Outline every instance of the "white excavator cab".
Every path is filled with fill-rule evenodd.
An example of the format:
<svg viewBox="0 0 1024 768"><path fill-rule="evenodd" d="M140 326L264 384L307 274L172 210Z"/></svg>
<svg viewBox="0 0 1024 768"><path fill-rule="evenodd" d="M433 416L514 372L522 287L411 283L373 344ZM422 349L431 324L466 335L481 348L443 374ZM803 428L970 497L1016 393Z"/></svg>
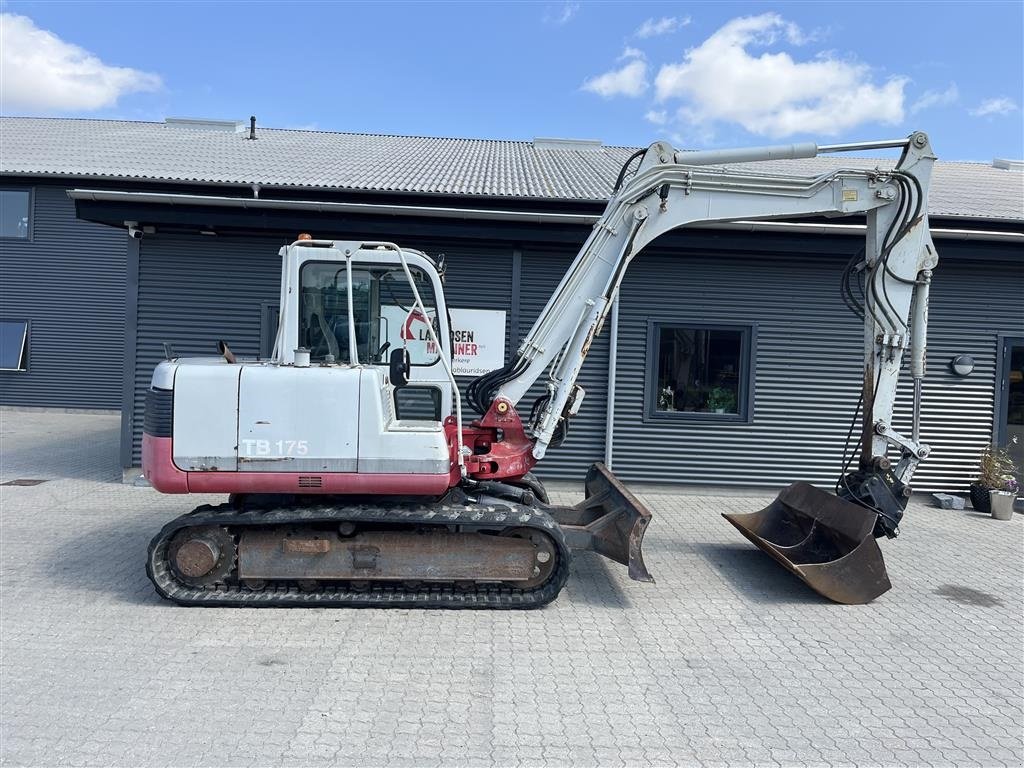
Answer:
<svg viewBox="0 0 1024 768"><path fill-rule="evenodd" d="M162 362L155 374L150 400L167 399L171 416L166 435L146 434L146 474L153 486L165 492L290 493L442 494L451 486L452 458L444 422L453 411L448 318L439 274L434 262L421 253L346 242L300 240L282 249L281 318L271 359L237 359L227 348L221 357L175 359Z"/></svg>
<svg viewBox="0 0 1024 768"><path fill-rule="evenodd" d="M453 390L449 373L451 355L449 321L438 264L421 252L384 245L301 239L282 249L283 265L280 326L273 361L283 365L295 365L297 351L303 364L307 351L310 365L373 366L389 372L390 398L398 419L441 421L451 415ZM391 360L400 358L406 371L399 382L390 374Z"/></svg>

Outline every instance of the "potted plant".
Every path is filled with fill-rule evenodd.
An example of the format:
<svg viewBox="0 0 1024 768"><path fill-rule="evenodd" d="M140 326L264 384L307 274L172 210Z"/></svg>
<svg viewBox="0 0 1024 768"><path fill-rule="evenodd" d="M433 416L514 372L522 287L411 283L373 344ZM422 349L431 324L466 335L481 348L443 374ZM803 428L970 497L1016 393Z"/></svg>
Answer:
<svg viewBox="0 0 1024 768"><path fill-rule="evenodd" d="M984 449L979 458L979 474L977 480L970 485L970 496L973 507L978 511L985 513L992 513L990 492L994 490L1010 492L1011 496L1010 504L1011 510L1013 502L1011 489L1007 485L1011 479L1016 487L1013 475L1015 467L1013 461L1005 451L989 446Z"/></svg>
<svg viewBox="0 0 1024 768"><path fill-rule="evenodd" d="M1015 500L1019 485L1015 477L1008 474L1003 477L1001 487L989 490L991 513L994 518L1001 520L1012 520Z"/></svg>
<svg viewBox="0 0 1024 768"><path fill-rule="evenodd" d="M707 400L707 408L717 413L735 412L736 406L736 399L735 395L731 390L721 387L715 387L709 392Z"/></svg>

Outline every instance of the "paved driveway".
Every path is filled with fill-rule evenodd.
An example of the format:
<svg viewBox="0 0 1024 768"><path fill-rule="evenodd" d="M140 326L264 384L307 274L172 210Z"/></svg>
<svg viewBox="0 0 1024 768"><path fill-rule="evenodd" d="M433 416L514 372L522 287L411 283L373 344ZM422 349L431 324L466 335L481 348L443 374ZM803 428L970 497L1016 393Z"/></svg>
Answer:
<svg viewBox="0 0 1024 768"><path fill-rule="evenodd" d="M1022 596L1024 514L1009 522L913 504L899 540L882 543L894 589L869 606L845 607L824 602L750 545L719 517L721 511L752 511L770 502L770 495L641 493L656 517L646 540L646 560L658 584L635 584L594 556L578 557L568 586L554 606L534 612L182 609L157 599L144 574L145 546L164 522L208 498L177 498L118 483L116 417L3 411L0 479L47 478L41 486L0 488L2 506L0 591L2 630L2 764L7 765L546 765L797 764L1020 765L1023 759Z"/></svg>

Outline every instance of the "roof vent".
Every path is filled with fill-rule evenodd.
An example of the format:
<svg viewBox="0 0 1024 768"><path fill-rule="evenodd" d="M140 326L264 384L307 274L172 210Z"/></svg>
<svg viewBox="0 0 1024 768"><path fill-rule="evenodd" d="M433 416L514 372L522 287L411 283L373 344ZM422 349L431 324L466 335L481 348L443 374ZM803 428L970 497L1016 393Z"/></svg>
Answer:
<svg viewBox="0 0 1024 768"><path fill-rule="evenodd" d="M992 163L993 167L999 169L1015 171L1024 171L1024 160L1015 160L995 158Z"/></svg>
<svg viewBox="0 0 1024 768"><path fill-rule="evenodd" d="M165 125L169 127L180 129L214 131L232 133L242 133L246 130L243 121L205 119L195 118L173 118L169 117L165 119Z"/></svg>
<svg viewBox="0 0 1024 768"><path fill-rule="evenodd" d="M558 138L542 138L538 137L533 140L532 145L537 149L551 149L581 151L600 151L604 144L599 140L589 140Z"/></svg>

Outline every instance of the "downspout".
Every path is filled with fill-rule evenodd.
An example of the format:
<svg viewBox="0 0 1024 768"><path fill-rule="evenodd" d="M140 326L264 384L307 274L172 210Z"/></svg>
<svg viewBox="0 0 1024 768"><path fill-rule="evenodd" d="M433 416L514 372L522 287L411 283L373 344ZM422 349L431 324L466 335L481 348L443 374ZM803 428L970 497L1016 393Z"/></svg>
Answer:
<svg viewBox="0 0 1024 768"><path fill-rule="evenodd" d="M619 302L619 294L617 291L611 307L609 339L609 351L605 438L605 449L604 462L610 471L613 467L613 442L616 388L617 352L618 340Z"/></svg>

